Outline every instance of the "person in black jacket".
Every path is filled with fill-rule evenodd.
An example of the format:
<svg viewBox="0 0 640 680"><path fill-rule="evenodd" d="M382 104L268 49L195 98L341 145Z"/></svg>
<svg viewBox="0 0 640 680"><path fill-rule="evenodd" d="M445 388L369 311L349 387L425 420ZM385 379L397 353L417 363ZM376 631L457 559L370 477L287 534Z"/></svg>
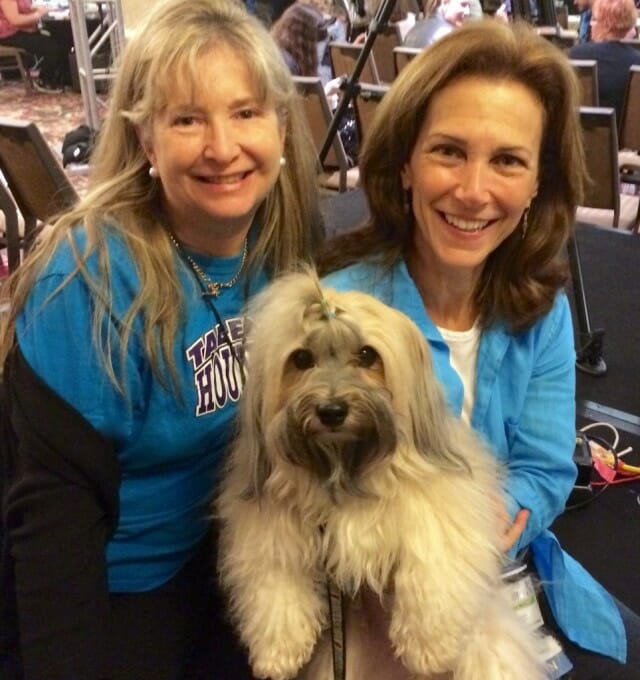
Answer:
<svg viewBox="0 0 640 680"><path fill-rule="evenodd" d="M569 52L570 59L585 59L596 60L597 65L599 104L604 107L613 107L616 112L616 119L620 120L630 66L640 64L640 52L632 46L621 42L625 38L635 37L637 13L633 0L595 0L591 12L591 41L572 47Z"/></svg>

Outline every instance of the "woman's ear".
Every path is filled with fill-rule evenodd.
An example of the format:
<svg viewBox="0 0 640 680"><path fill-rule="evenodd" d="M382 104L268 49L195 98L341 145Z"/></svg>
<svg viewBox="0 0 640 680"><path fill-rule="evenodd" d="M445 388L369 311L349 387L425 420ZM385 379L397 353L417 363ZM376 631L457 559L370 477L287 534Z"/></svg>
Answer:
<svg viewBox="0 0 640 680"><path fill-rule="evenodd" d="M150 137L148 133L142 125L136 125L134 129L140 145L148 159L151 166L155 166L155 155L153 151L153 146L151 142Z"/></svg>
<svg viewBox="0 0 640 680"><path fill-rule="evenodd" d="M403 189L406 191L412 188L412 184L411 169L409 164L405 164L402 169L400 175L401 173L401 180Z"/></svg>
<svg viewBox="0 0 640 680"><path fill-rule="evenodd" d="M534 201L538 194L539 188L540 179L538 174L538 176L536 179L535 184L533 188L533 192L530 199L530 204Z"/></svg>

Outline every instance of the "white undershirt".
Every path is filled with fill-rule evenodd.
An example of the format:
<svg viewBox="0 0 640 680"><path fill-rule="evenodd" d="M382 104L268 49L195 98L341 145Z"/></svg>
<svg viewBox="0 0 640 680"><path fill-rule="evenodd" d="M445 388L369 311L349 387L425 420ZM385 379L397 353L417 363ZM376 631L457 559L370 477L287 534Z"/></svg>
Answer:
<svg viewBox="0 0 640 680"><path fill-rule="evenodd" d="M477 321L471 328L465 331L454 331L437 327L450 350L450 363L462 380L464 392L461 418L470 425L474 401L476 377L477 358L481 333Z"/></svg>

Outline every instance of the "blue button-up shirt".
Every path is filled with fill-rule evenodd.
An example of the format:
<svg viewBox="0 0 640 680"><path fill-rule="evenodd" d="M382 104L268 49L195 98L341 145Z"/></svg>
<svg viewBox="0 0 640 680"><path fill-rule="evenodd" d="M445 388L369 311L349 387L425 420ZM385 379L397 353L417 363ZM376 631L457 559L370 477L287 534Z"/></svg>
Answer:
<svg viewBox="0 0 640 680"><path fill-rule="evenodd" d="M620 614L611 596L573 558L563 551L548 527L563 510L576 478L576 468L572 458L575 445L575 360L574 337L570 310L566 296L559 293L551 310L526 331L514 335L500 322L483 330L479 348L472 425L484 437L507 470L505 490L511 516L524 507L532 513L514 551L530 546L534 562L555 618L567 637L582 647L624 661L626 657L626 635ZM360 263L328 276L323 284L342 290L359 290L369 293L406 314L414 321L430 344L436 375L444 387L450 407L459 415L462 409L463 387L460 377L450 364L448 347L426 311L419 293L404 263L400 262L385 275L371 264Z"/></svg>

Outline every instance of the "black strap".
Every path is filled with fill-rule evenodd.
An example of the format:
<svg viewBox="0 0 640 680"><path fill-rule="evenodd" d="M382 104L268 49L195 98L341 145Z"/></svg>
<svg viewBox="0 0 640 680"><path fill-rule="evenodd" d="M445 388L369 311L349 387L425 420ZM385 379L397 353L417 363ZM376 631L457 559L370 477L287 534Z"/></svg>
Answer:
<svg viewBox="0 0 640 680"><path fill-rule="evenodd" d="M329 601L331 626L333 669L334 680L345 680L346 675L346 640L344 622L344 602L342 593L334 581L329 577L327 581L327 588Z"/></svg>

